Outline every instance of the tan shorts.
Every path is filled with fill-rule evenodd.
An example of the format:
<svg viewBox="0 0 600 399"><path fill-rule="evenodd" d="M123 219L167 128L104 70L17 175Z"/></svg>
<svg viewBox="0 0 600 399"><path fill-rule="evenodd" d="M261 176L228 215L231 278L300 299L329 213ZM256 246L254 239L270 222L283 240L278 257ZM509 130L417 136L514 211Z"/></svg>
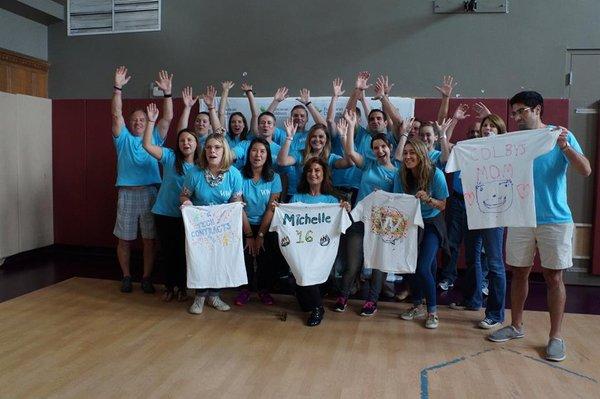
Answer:
<svg viewBox="0 0 600 399"><path fill-rule="evenodd" d="M506 263L514 267L528 267L533 266L536 245L539 252L542 267L547 269L560 270L569 268L573 266L572 257L572 239L574 227L574 223L565 223L563 224L548 224L540 225L534 228L530 227L511 227L507 228L506 250Z"/></svg>

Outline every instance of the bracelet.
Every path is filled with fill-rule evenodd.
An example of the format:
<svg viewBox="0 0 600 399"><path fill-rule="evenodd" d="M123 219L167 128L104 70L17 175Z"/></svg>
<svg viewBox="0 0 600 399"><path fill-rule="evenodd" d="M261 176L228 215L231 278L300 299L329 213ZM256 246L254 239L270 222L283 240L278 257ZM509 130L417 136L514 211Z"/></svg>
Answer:
<svg viewBox="0 0 600 399"><path fill-rule="evenodd" d="M305 107L307 107L313 102L309 101L303 105L305 105Z"/></svg>
<svg viewBox="0 0 600 399"><path fill-rule="evenodd" d="M244 93L246 93L246 94L250 92L253 93L254 93L252 89L248 89L250 90L245 90Z"/></svg>
<svg viewBox="0 0 600 399"><path fill-rule="evenodd" d="M402 137L408 138L409 137L408 133L402 133L401 136Z"/></svg>
<svg viewBox="0 0 600 399"><path fill-rule="evenodd" d="M154 123L158 122L156 121L158 120L150 120L149 118L149 122Z"/></svg>
<svg viewBox="0 0 600 399"><path fill-rule="evenodd" d="M247 238L253 238L254 236L252 232L248 233L244 233L244 236Z"/></svg>
<svg viewBox="0 0 600 399"><path fill-rule="evenodd" d="M213 106L211 107L207 107L209 111L210 110L215 109L215 107Z"/></svg>
<svg viewBox="0 0 600 399"><path fill-rule="evenodd" d="M116 86L116 85L112 87L115 88L113 89L120 91L122 91L122 88Z"/></svg>
<svg viewBox="0 0 600 399"><path fill-rule="evenodd" d="M172 98L172 94L164 94L163 97L166 98Z"/></svg>

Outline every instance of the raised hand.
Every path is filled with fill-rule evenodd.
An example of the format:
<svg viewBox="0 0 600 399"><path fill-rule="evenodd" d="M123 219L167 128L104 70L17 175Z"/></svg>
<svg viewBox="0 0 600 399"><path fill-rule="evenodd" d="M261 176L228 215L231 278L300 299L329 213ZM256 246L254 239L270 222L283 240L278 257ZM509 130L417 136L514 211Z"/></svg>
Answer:
<svg viewBox="0 0 600 399"><path fill-rule="evenodd" d="M346 137L348 129L348 123L345 118L341 118L337 121L336 126L337 130L343 141Z"/></svg>
<svg viewBox="0 0 600 399"><path fill-rule="evenodd" d="M171 94L172 88L172 82L173 74L169 75L167 71L162 69L159 73L158 78L155 82L158 88L162 90L164 94Z"/></svg>
<svg viewBox="0 0 600 399"><path fill-rule="evenodd" d="M216 89L211 85L212 86L207 86L206 91L202 96L203 99L207 107L210 108L214 106L214 99L216 95Z"/></svg>
<svg viewBox="0 0 600 399"><path fill-rule="evenodd" d="M287 87L281 87L279 88L278 88L274 96L274 100L281 102L285 100L288 96L288 91Z"/></svg>
<svg viewBox="0 0 600 399"><path fill-rule="evenodd" d="M435 123L435 129L437 132L438 136L443 137L445 137L448 130L452 122L452 118L444 118L441 125L436 120Z"/></svg>
<svg viewBox="0 0 600 399"><path fill-rule="evenodd" d="M557 138L557 144L559 147L559 149L563 150L567 147L568 143L568 131L565 127L559 126L554 128L556 129L560 129L560 133L558 137Z"/></svg>
<svg viewBox="0 0 600 399"><path fill-rule="evenodd" d="M333 96L335 97L339 97L343 95L345 91L342 90L343 80L342 80L338 77L334 79L332 83L333 89Z"/></svg>
<svg viewBox="0 0 600 399"><path fill-rule="evenodd" d="M404 120L401 126L401 134L404 135L408 136L409 132L412 130L415 119L414 117L411 117L408 121Z"/></svg>
<svg viewBox="0 0 600 399"><path fill-rule="evenodd" d="M298 101L305 105L309 103L310 101L310 92L308 89L304 88L300 90L300 98L297 98L297 102Z"/></svg>
<svg viewBox="0 0 600 399"><path fill-rule="evenodd" d="M481 102L476 102L473 107L478 119L482 119L491 114L491 111Z"/></svg>
<svg viewBox="0 0 600 399"><path fill-rule="evenodd" d="M360 72L359 72L356 79L355 86L358 89L363 90L367 90L371 85L368 84L368 80L370 77L370 73L367 71L362 71Z"/></svg>
<svg viewBox="0 0 600 399"><path fill-rule="evenodd" d="M465 104L460 104L455 111L453 115L453 118L457 120L463 120L470 116L470 115L466 113L469 107Z"/></svg>
<svg viewBox="0 0 600 399"><path fill-rule="evenodd" d="M377 82L383 87L384 94L387 95L390 93L391 89L394 85L394 83L390 84L389 81L389 79L387 75L385 76L382 75L377 78Z"/></svg>
<svg viewBox="0 0 600 399"><path fill-rule="evenodd" d="M353 110L346 110L344 113L344 118L348 123L352 125L356 125L357 121L357 116L355 111Z"/></svg>
<svg viewBox="0 0 600 399"><path fill-rule="evenodd" d="M372 99L374 100L378 100L382 98L385 94L385 90L383 84L378 79L374 87L375 91L374 96Z"/></svg>
<svg viewBox="0 0 600 399"><path fill-rule="evenodd" d="M182 97L185 107L190 108L198 101L199 97L200 96L193 97L193 91L192 87L188 86L189 87L185 87L182 91Z"/></svg>
<svg viewBox="0 0 600 399"><path fill-rule="evenodd" d="M291 118L284 120L284 125L286 130L287 138L287 139L291 140L295 134L297 130L297 126L298 127L296 123L293 123Z"/></svg>
<svg viewBox="0 0 600 399"><path fill-rule="evenodd" d="M152 122L156 122L158 118L159 112L159 111L155 103L151 103L147 105L146 110L148 117L149 121Z"/></svg>
<svg viewBox="0 0 600 399"><path fill-rule="evenodd" d="M454 78L450 75L446 76L446 74L443 78L443 81L441 86L434 86L436 90L437 90L445 97L450 97L452 92L454 88L457 84L459 82L454 82Z"/></svg>
<svg viewBox="0 0 600 399"><path fill-rule="evenodd" d="M118 66L115 72L114 81L114 86L120 88L121 88L128 83L131 78L131 76L127 76L127 68L124 66Z"/></svg>
<svg viewBox="0 0 600 399"><path fill-rule="evenodd" d="M230 81L225 81L221 83L222 85L222 90L223 92L228 91L235 86L234 82Z"/></svg>
<svg viewBox="0 0 600 399"><path fill-rule="evenodd" d="M243 82L240 87L243 92L252 91L253 89L253 85L246 83L248 82Z"/></svg>

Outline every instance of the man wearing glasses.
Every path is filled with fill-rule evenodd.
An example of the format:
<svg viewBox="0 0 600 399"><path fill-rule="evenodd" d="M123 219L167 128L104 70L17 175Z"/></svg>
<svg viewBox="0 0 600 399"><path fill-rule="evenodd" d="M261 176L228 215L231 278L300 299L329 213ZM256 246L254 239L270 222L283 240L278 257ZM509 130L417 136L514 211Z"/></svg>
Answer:
<svg viewBox="0 0 600 399"><path fill-rule="evenodd" d="M567 181L566 177L568 165L573 167L577 173L587 176L591 174L590 164L573 134L563 127L557 127L562 130L552 151L535 159L533 167L533 174L537 227L508 227L506 244L506 262L512 268L511 297L511 325L495 331L487 338L496 343L524 337L525 333L522 320L524 305L528 292L528 278L532 267L536 246L539 252L544 276L547 286L547 297L551 325L545 358L552 361L561 361L566 358L564 342L561 335L561 324L564 311L566 296L562 275L562 270L572 267L572 238L574 226L572 217L567 201ZM538 129L546 127L541 118L544 108L542 95L534 91L522 91L510 99L511 116L516 122L520 130Z"/></svg>

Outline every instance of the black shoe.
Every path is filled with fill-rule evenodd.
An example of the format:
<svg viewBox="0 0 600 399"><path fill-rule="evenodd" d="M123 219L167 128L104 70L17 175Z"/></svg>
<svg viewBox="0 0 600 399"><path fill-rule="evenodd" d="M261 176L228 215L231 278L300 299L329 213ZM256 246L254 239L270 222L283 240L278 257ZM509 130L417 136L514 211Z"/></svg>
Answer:
<svg viewBox="0 0 600 399"><path fill-rule="evenodd" d="M131 276L125 276L122 280L121 287L120 291L123 293L131 293L132 291L132 281Z"/></svg>
<svg viewBox="0 0 600 399"><path fill-rule="evenodd" d="M320 324L323 318L325 311L323 307L322 306L312 310L310 315L307 321L307 326L312 326L310 327L316 326Z"/></svg>
<svg viewBox="0 0 600 399"><path fill-rule="evenodd" d="M149 294L154 294L156 291L154 287L149 278L143 278L141 282L141 286L144 293Z"/></svg>

